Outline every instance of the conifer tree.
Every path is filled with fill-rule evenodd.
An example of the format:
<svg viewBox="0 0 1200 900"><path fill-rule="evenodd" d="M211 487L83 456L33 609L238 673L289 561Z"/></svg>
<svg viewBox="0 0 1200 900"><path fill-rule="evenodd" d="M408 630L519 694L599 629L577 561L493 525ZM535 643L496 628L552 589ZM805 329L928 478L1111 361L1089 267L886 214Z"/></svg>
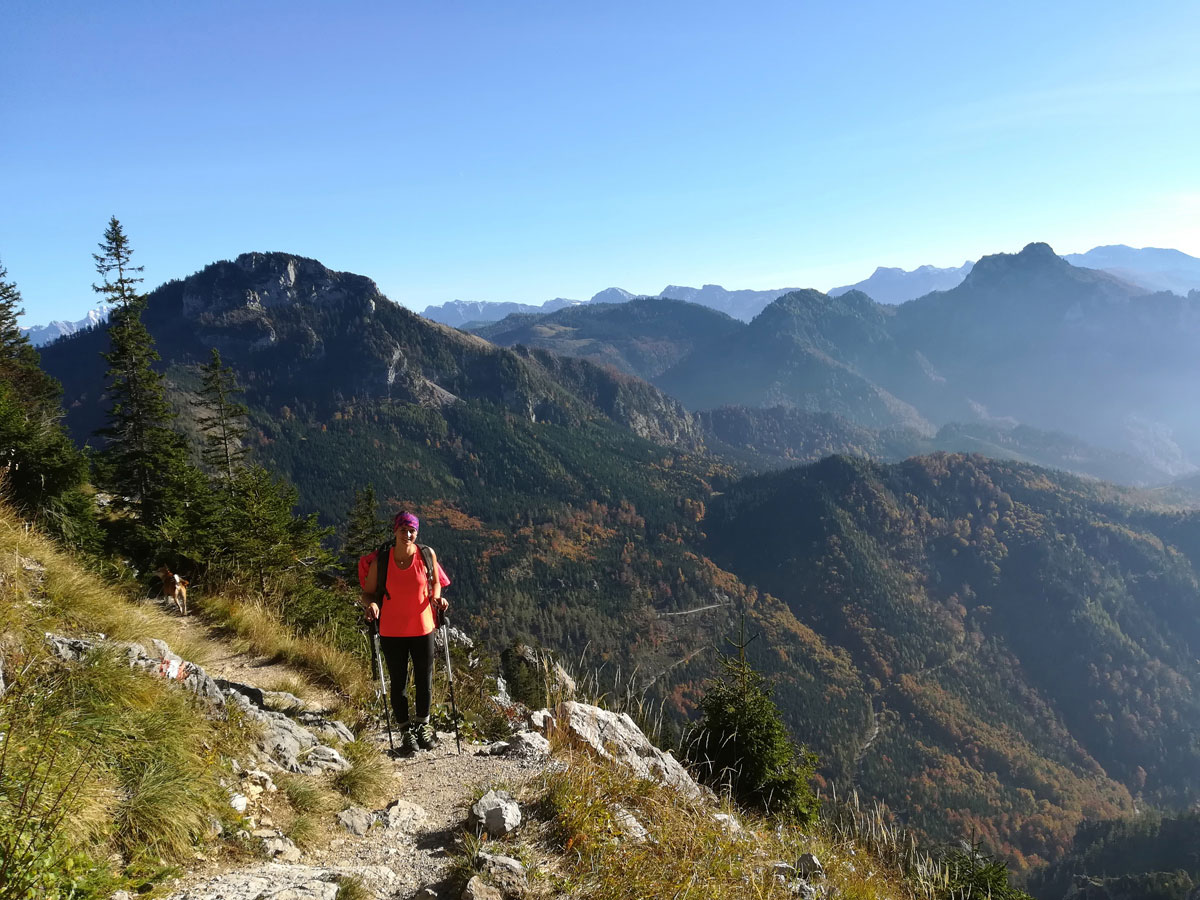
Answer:
<svg viewBox="0 0 1200 900"><path fill-rule="evenodd" d="M226 530L229 554L237 570L252 574L260 592L267 594L270 579L285 575L313 575L324 570L331 561L331 555L321 545L329 531L319 526L315 515L301 518L294 515L293 510L298 498L296 489L261 466L252 465L241 470L236 477Z"/></svg>
<svg viewBox="0 0 1200 900"><path fill-rule="evenodd" d="M137 289L142 268L132 264L132 248L117 218L111 218L98 254L93 254L102 282L92 287L115 305L109 326L110 350L104 357L108 363L109 392L112 399L108 426L98 432L109 440L101 454L107 478L105 486L115 494L114 507L136 515L134 529L145 544L176 504L186 502L183 483L187 481L187 451L183 438L170 428L176 416L166 397L163 377L152 366L160 358L141 317L147 300Z"/></svg>
<svg viewBox="0 0 1200 900"><path fill-rule="evenodd" d="M355 491L353 504L348 515L346 537L341 549L341 564L347 580L354 584L357 578L357 563L359 558L377 548L388 538L388 524L378 516L378 502L373 484L369 484L364 488Z"/></svg>
<svg viewBox="0 0 1200 900"><path fill-rule="evenodd" d="M202 460L215 474L223 489L227 492L233 491L236 475L245 462L246 450L243 441L247 431L246 420L248 409L238 399L242 392L233 370L223 364L218 349L213 347L210 361L202 370L202 386L200 391L202 411L198 419L206 441L202 451Z"/></svg>
<svg viewBox="0 0 1200 900"><path fill-rule="evenodd" d="M86 477L86 462L60 424L59 384L41 370L39 356L19 327L21 296L16 284L8 280L6 268L0 265L0 478L6 495L21 513L41 522L60 538L77 547L94 546L96 537L92 503L81 489Z"/></svg>
<svg viewBox="0 0 1200 900"><path fill-rule="evenodd" d="M710 686L702 701L703 717L685 739L684 751L707 783L729 792L742 803L760 808L767 812L788 815L805 824L817 816L818 802L809 784L815 768L816 758L797 746L790 737L764 677L751 666L746 657L745 623L743 619L741 640L733 642L737 655L721 655L722 673Z"/></svg>
<svg viewBox="0 0 1200 900"><path fill-rule="evenodd" d="M26 335L21 332L17 318L25 312L21 305L21 294L14 282L9 281L6 267L0 264L0 377L12 387L21 400L37 408L38 413L57 413L59 385L41 369L39 356Z"/></svg>

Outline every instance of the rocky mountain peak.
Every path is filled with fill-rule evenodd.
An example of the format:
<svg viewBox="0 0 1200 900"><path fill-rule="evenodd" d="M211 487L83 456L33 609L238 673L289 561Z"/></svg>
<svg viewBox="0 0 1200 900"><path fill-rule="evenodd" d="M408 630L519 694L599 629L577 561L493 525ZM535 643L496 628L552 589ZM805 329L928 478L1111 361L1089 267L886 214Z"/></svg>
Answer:
<svg viewBox="0 0 1200 900"><path fill-rule="evenodd" d="M374 281L364 276L330 270L316 260L280 252L252 252L239 255L235 260L213 263L184 281L183 312L186 317L219 316L239 309L262 310L299 304L314 305L353 301L363 304L365 313L373 312L375 302L383 297Z"/></svg>
<svg viewBox="0 0 1200 900"><path fill-rule="evenodd" d="M611 287L597 293L590 299L589 303L621 303L626 302L640 295L636 295L626 290L616 287Z"/></svg>
<svg viewBox="0 0 1200 900"><path fill-rule="evenodd" d="M1013 279L1039 276L1068 275L1073 267L1059 257L1047 243L1035 242L1027 245L1017 254L999 253L985 256L976 263L964 280L962 286L971 289L1009 288Z"/></svg>

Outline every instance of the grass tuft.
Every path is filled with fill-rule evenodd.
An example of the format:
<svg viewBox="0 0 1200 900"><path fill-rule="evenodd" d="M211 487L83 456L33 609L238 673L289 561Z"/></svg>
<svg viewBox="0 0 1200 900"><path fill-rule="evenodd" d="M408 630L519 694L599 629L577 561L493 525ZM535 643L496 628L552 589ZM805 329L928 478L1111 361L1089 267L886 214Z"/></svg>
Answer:
<svg viewBox="0 0 1200 900"><path fill-rule="evenodd" d="M384 756L377 751L374 746L365 741L355 741L344 746L343 754L351 764L349 769L336 773L332 780L333 787L351 800L362 805L369 805L381 802L392 783L392 774Z"/></svg>
<svg viewBox="0 0 1200 900"><path fill-rule="evenodd" d="M373 900L374 895L357 876L342 876L339 881L336 900Z"/></svg>

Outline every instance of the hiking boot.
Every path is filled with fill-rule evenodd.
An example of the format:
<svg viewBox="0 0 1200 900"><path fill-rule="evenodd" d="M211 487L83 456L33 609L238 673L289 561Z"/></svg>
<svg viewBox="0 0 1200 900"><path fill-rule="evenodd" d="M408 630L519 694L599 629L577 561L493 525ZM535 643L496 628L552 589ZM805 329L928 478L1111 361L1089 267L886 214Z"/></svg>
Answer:
<svg viewBox="0 0 1200 900"><path fill-rule="evenodd" d="M400 727L400 745L396 753L402 756L409 756L416 752L417 744L414 726L405 725Z"/></svg>
<svg viewBox="0 0 1200 900"><path fill-rule="evenodd" d="M431 750L438 746L438 740L434 731L428 723L420 723L414 727L413 731L417 745L423 750Z"/></svg>

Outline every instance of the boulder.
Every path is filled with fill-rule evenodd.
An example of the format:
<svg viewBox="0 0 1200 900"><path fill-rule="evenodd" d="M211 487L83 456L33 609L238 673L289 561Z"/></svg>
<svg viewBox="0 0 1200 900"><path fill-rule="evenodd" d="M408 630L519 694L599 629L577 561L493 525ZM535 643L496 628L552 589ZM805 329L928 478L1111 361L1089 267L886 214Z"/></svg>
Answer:
<svg viewBox="0 0 1200 900"><path fill-rule="evenodd" d="M821 879L825 878L825 872L819 860L813 853L809 852L800 855L796 863L796 869L800 876L805 879Z"/></svg>
<svg viewBox="0 0 1200 900"><path fill-rule="evenodd" d="M529 731L518 733L512 736L507 743L505 754L531 760L543 760L549 757L551 748L548 739L536 732Z"/></svg>
<svg viewBox="0 0 1200 900"><path fill-rule="evenodd" d="M453 626L448 626L443 628L438 628L435 632L435 647L439 654L444 653L443 647L445 639L445 635L448 634L451 646L460 646L469 651L474 648L474 642L461 630Z"/></svg>
<svg viewBox="0 0 1200 900"><path fill-rule="evenodd" d="M376 814L379 821L388 829L398 829L408 833L415 832L426 823L428 816L426 811L423 807L405 800L397 799Z"/></svg>
<svg viewBox="0 0 1200 900"><path fill-rule="evenodd" d="M376 820L376 815L361 807L353 806L338 813L336 818L339 823L351 833L360 836L366 835Z"/></svg>
<svg viewBox="0 0 1200 900"><path fill-rule="evenodd" d="M477 866L489 884L498 888L504 897L523 897L528 887L524 865L512 857L480 851L476 858Z"/></svg>
<svg viewBox="0 0 1200 900"><path fill-rule="evenodd" d="M499 889L486 883L480 876L474 875L467 883L461 896L461 900L504 900L503 895Z"/></svg>
<svg viewBox="0 0 1200 900"><path fill-rule="evenodd" d="M285 714L261 708L253 703L250 694L237 689L229 689L225 695L246 717L260 726L261 732L256 742L257 748L276 764L287 771L314 774L323 771L345 771L351 764L335 750L319 743L317 739L308 729Z"/></svg>
<svg viewBox="0 0 1200 900"><path fill-rule="evenodd" d="M522 821L522 815L518 804L508 792L490 790L471 807L468 818L468 826L477 831L485 831L489 837L496 838L504 836L516 829Z"/></svg>
<svg viewBox="0 0 1200 900"><path fill-rule="evenodd" d="M734 816L724 813L713 813L712 819L720 825L726 833L732 836L741 833L742 827L740 823Z"/></svg>
<svg viewBox="0 0 1200 900"><path fill-rule="evenodd" d="M301 712L298 719L307 728L320 736L323 740L336 743L349 743L355 740L353 732L341 721L328 719L315 712Z"/></svg>
<svg viewBox="0 0 1200 900"><path fill-rule="evenodd" d="M261 836L263 850L268 857L287 863L299 862L302 857L302 853L292 840L281 834L276 833L269 836Z"/></svg>
<svg viewBox="0 0 1200 900"><path fill-rule="evenodd" d="M616 713L578 702L566 701L556 706L553 733L562 735L570 744L587 749L604 759L615 761L631 770L637 777L655 781L674 788L690 798L700 798L703 792L686 770L672 755L657 748L648 740L629 716L624 713Z"/></svg>
<svg viewBox="0 0 1200 900"><path fill-rule="evenodd" d="M269 793L276 792L277 788L269 774L259 769L253 769L243 775L243 780L258 787L262 790Z"/></svg>
<svg viewBox="0 0 1200 900"><path fill-rule="evenodd" d="M547 734L553 729L554 721L554 715L547 709L542 709L529 713L529 720L531 728L543 734Z"/></svg>
<svg viewBox="0 0 1200 900"><path fill-rule="evenodd" d="M288 865L272 862L211 877L186 889L169 895L168 900L290 900L336 900L341 880L350 877L360 879L375 896L392 896L397 887L397 875L390 868L380 865L361 865L332 867L328 868L298 865Z"/></svg>

